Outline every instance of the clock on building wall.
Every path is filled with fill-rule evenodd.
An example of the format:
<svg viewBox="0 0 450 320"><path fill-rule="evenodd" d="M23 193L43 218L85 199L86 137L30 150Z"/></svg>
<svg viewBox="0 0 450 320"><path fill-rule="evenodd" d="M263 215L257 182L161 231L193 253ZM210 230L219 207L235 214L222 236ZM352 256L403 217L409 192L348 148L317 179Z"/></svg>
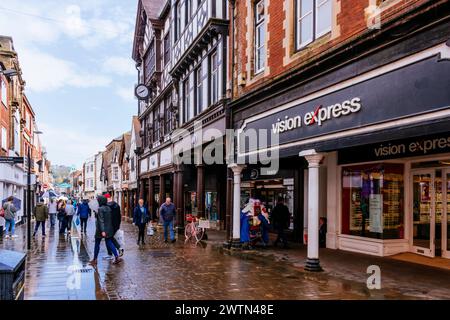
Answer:
<svg viewBox="0 0 450 320"><path fill-rule="evenodd" d="M146 85L142 84L141 84L136 87L135 92L136 97L140 100L147 100L150 95L150 90Z"/></svg>

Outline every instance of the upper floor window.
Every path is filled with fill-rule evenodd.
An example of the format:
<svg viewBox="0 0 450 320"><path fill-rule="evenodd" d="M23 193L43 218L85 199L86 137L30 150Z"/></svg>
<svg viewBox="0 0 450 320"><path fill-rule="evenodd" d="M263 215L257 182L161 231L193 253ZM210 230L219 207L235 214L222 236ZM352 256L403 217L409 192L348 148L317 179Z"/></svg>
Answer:
<svg viewBox="0 0 450 320"><path fill-rule="evenodd" d="M184 81L183 86L183 95L184 99L183 104L183 119L185 123L191 119L190 104L190 97L189 82L189 78L188 78Z"/></svg>
<svg viewBox="0 0 450 320"><path fill-rule="evenodd" d="M211 54L210 60L211 66L211 94L210 96L211 100L211 104L215 104L218 101L219 97L219 66L218 55L216 51Z"/></svg>
<svg viewBox="0 0 450 320"><path fill-rule="evenodd" d="M173 129L173 116L172 109L171 96L170 94L166 96L164 100L164 110L165 114L164 116L165 120L164 129L166 135L170 133Z"/></svg>
<svg viewBox="0 0 450 320"><path fill-rule="evenodd" d="M153 142L158 142L160 139L160 123L159 108L155 107L155 108L153 111Z"/></svg>
<svg viewBox="0 0 450 320"><path fill-rule="evenodd" d="M332 17L332 7L331 0L296 0L296 48L300 49L306 46L320 37L331 31Z"/></svg>
<svg viewBox="0 0 450 320"><path fill-rule="evenodd" d="M176 5L175 18L175 41L176 41L180 38L181 34L181 23L182 9L182 5L180 1L178 1Z"/></svg>
<svg viewBox="0 0 450 320"><path fill-rule="evenodd" d="M148 46L150 42L151 38L151 25L147 22L145 29L144 40L144 50L147 49Z"/></svg>
<svg viewBox="0 0 450 320"><path fill-rule="evenodd" d="M119 169L118 167L114 167L113 172L113 179L115 180L119 180Z"/></svg>
<svg viewBox="0 0 450 320"><path fill-rule="evenodd" d="M192 0L187 0L185 1L186 13L185 22L185 26L187 26L193 14L193 5Z"/></svg>
<svg viewBox="0 0 450 320"><path fill-rule="evenodd" d="M133 156L130 160L131 173L132 172L136 171L135 170L135 159Z"/></svg>
<svg viewBox="0 0 450 320"><path fill-rule="evenodd" d="M5 81L3 81L0 77L0 93L1 101L4 105L6 107L8 106L7 101L7 87Z"/></svg>
<svg viewBox="0 0 450 320"><path fill-rule="evenodd" d="M8 141L7 136L7 132L6 128L2 127L1 130L1 148L5 150L5 152L8 148L7 141Z"/></svg>
<svg viewBox="0 0 450 320"><path fill-rule="evenodd" d="M201 113L203 110L203 82L202 71L202 67L201 65L196 69L195 73L196 91L196 113Z"/></svg>
<svg viewBox="0 0 450 320"><path fill-rule="evenodd" d="M170 61L170 31L169 31L164 38L164 44L163 42L164 48L163 57L164 61L164 65L167 65Z"/></svg>
<svg viewBox="0 0 450 320"><path fill-rule="evenodd" d="M260 0L255 3L254 11L255 13L255 34L254 32L255 37L254 41L255 45L255 74L256 74L264 70L265 66L266 50L266 27L265 4L265 0Z"/></svg>
<svg viewBox="0 0 450 320"><path fill-rule="evenodd" d="M156 42L152 41L149 48L144 60L144 65L145 83L148 83L155 70L156 66L155 55L155 43Z"/></svg>

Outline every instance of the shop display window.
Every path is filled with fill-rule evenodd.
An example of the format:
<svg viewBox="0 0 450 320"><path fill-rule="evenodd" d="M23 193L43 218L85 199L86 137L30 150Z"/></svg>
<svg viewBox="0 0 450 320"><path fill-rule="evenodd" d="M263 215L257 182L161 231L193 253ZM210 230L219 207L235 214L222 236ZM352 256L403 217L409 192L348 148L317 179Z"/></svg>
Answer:
<svg viewBox="0 0 450 320"><path fill-rule="evenodd" d="M403 164L380 163L367 165L343 167L342 172L342 233L345 234L378 239L404 239L404 168Z"/></svg>

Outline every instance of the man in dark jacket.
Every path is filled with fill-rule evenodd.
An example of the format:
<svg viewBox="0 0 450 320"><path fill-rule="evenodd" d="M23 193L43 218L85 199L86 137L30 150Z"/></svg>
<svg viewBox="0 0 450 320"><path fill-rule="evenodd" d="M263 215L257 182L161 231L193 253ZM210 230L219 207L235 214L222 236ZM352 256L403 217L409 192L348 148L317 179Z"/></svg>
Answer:
<svg viewBox="0 0 450 320"><path fill-rule="evenodd" d="M279 197L276 205L272 212L272 216L274 228L277 230L278 234L276 241L274 242L274 246L277 246L280 241L283 243L283 248L288 248L288 244L285 233L285 229L289 228L290 219L290 215L288 207L284 203L284 199Z"/></svg>
<svg viewBox="0 0 450 320"><path fill-rule="evenodd" d="M81 203L78 204L77 214L79 215L81 223L81 232L84 232L86 235L87 226L87 222L89 218L91 215L91 210L89 206L88 202L85 198Z"/></svg>
<svg viewBox="0 0 450 320"><path fill-rule="evenodd" d="M122 219L121 210L120 206L115 202L109 194L106 194L105 197L106 197L108 201L107 205L110 207L112 214L112 220L114 235L115 235L120 228L121 223ZM123 256L124 250L117 241L114 236L111 239L114 245L118 251L119 252L119 256ZM111 258L112 256L112 252L108 250L108 254Z"/></svg>
<svg viewBox="0 0 450 320"><path fill-rule="evenodd" d="M142 241L142 245L145 245L144 239L145 237L145 228L148 222L150 217L149 216L148 210L144 205L144 201L145 200L141 199L138 202L138 206L134 209L133 218L133 224L134 224L138 227L139 233L137 243L137 245L140 245L141 240Z"/></svg>
<svg viewBox="0 0 450 320"><path fill-rule="evenodd" d="M96 223L95 243L94 254L94 259L89 263L95 266L97 265L97 260L100 249L101 240L105 238L106 245L111 251L115 257L113 264L119 264L122 260L118 255L117 251L111 240L114 234L111 209L107 204L107 199L103 196L99 196L98 199L99 206Z"/></svg>
<svg viewBox="0 0 450 320"><path fill-rule="evenodd" d="M36 222L33 237L35 236L38 230L40 225L41 225L42 232L42 236L45 237L45 223L48 218L49 212L48 213L48 208L41 199L38 200L40 200L35 207L33 211L33 215L34 215Z"/></svg>
<svg viewBox="0 0 450 320"><path fill-rule="evenodd" d="M171 241L173 243L176 241L173 226L174 228L174 222L176 215L176 210L175 205L171 202L171 198L167 197L165 204L164 202L160 208L160 216L163 221L164 231L164 238L165 242L168 242L168 235L167 228L169 228Z"/></svg>

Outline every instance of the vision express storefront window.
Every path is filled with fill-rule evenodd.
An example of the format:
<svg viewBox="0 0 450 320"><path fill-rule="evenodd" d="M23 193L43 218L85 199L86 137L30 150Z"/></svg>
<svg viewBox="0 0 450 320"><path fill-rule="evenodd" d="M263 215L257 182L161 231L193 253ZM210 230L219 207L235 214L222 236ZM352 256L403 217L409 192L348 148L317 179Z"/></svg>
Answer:
<svg viewBox="0 0 450 320"><path fill-rule="evenodd" d="M404 166L401 164L391 164L381 163L377 164L344 167L342 171L342 233L345 234L378 239L402 239L404 235Z"/></svg>

